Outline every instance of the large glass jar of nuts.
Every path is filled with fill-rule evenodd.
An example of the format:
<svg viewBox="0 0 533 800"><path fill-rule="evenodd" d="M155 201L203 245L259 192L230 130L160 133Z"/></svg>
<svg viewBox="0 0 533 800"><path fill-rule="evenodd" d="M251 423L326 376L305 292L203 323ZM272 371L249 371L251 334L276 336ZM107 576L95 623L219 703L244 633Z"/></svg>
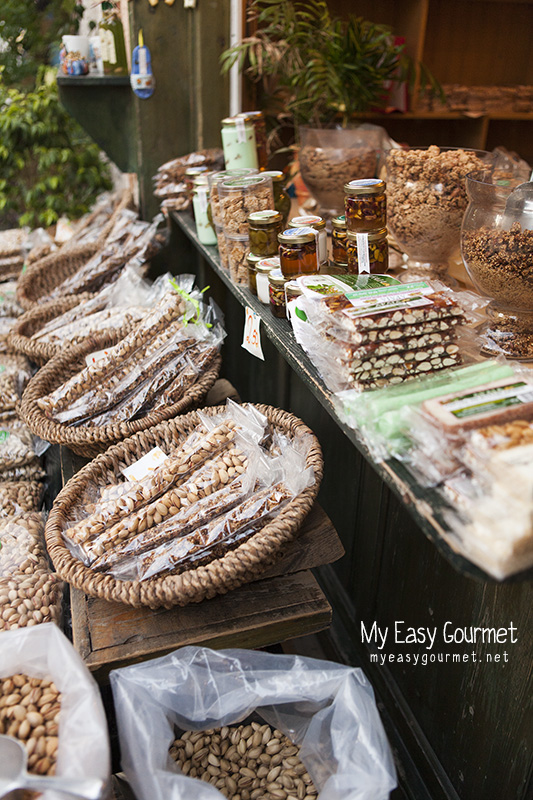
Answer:
<svg viewBox="0 0 533 800"><path fill-rule="evenodd" d="M533 198L528 183L525 190L516 188L529 178L527 174L520 176L492 168L470 172L466 178L466 189L469 201L462 223L461 236L462 255L469 275L478 291L492 299L487 312L492 324L487 333L489 340L488 348L522 360L533 360Z"/></svg>
<svg viewBox="0 0 533 800"><path fill-rule="evenodd" d="M318 273L319 269L318 249L317 245L318 233L313 228L303 227L301 228L290 228L278 235L281 271L286 278L292 278L299 275Z"/></svg>

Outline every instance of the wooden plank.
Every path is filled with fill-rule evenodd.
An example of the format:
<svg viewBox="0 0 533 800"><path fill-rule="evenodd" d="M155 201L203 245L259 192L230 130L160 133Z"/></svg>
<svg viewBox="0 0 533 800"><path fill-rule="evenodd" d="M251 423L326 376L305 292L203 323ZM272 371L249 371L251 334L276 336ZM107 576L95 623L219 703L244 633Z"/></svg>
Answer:
<svg viewBox="0 0 533 800"><path fill-rule="evenodd" d="M159 611L132 608L81 595L77 600L85 606L79 619L73 621L73 628L81 621L87 625L92 649L83 659L98 680L104 680L111 669L165 654L185 645L196 644L217 648L235 647L252 648L264 646L322 630L331 623L331 608L310 570L273 578L248 584L230 593L196 605Z"/></svg>

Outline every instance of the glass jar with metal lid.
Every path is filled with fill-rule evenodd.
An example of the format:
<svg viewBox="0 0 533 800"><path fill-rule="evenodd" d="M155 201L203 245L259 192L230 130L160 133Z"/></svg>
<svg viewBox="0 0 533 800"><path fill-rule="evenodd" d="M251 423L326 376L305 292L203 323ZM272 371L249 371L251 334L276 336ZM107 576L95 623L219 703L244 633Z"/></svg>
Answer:
<svg viewBox="0 0 533 800"><path fill-rule="evenodd" d="M246 257L248 273L248 285L251 292L255 295L257 295L257 291L256 268L259 261L261 261L261 256L256 255L250 251Z"/></svg>
<svg viewBox="0 0 533 800"><path fill-rule="evenodd" d="M225 163L228 169L247 167L258 169L258 162L257 155L254 123L248 116L229 117L222 120L222 128L221 133Z"/></svg>
<svg viewBox="0 0 533 800"><path fill-rule="evenodd" d="M289 228L278 236L281 271L286 278L290 278L300 275L317 273L319 269L318 249L317 245L318 233L314 228L307 227Z"/></svg>
<svg viewBox="0 0 533 800"><path fill-rule="evenodd" d="M345 212L347 231L356 232L364 232L382 229L386 224L386 185L383 180L376 178L349 181L344 187L345 199Z"/></svg>
<svg viewBox="0 0 533 800"><path fill-rule="evenodd" d="M261 257L268 257L278 254L278 235L282 230L282 217L281 213L275 210L265 210L251 213L247 218L251 252Z"/></svg>
<svg viewBox="0 0 533 800"><path fill-rule="evenodd" d="M263 112L259 110L257 111L240 112L236 117L241 117L252 121L254 126L258 167L261 170L266 170L268 163L266 126Z"/></svg>
<svg viewBox="0 0 533 800"><path fill-rule="evenodd" d="M285 285L289 279L286 278L280 270L272 270L268 277L270 306L272 314L276 317L286 319L286 314Z"/></svg>
<svg viewBox="0 0 533 800"><path fill-rule="evenodd" d="M210 206L212 219L214 224L221 226L218 190L218 184L229 179L241 177L252 174L257 173L257 169L249 168L234 169L208 173L208 182L210 190Z"/></svg>
<svg viewBox="0 0 533 800"><path fill-rule="evenodd" d="M295 217L288 222L289 228L310 227L318 231L318 249L319 265L327 264L328 258L326 223L322 217L314 215L304 215Z"/></svg>
<svg viewBox="0 0 533 800"><path fill-rule="evenodd" d="M347 264L346 244L347 236L346 223L345 214L332 218L332 258L336 265L343 266Z"/></svg>
<svg viewBox="0 0 533 800"><path fill-rule="evenodd" d="M356 233L348 231L347 236L347 245L348 273L354 274L367 273L382 274L388 270L388 252L387 231L385 227L380 230L366 233Z"/></svg>
<svg viewBox="0 0 533 800"><path fill-rule="evenodd" d="M192 198L194 215L197 234L199 241L205 245L213 245L217 244L217 238L215 230L210 222L208 212L208 197L209 189L206 175L200 175L195 180L193 186Z"/></svg>
<svg viewBox="0 0 533 800"><path fill-rule="evenodd" d="M280 262L278 257L273 257L271 258L262 259L256 263L256 282L258 299L265 304L270 304L268 276L274 270L280 270Z"/></svg>
<svg viewBox="0 0 533 800"><path fill-rule="evenodd" d="M286 179L284 173L280 170L268 170L262 174L270 176L273 182L274 200L274 208L282 214L283 218L283 229L287 228L287 223L291 209L291 199L285 186Z"/></svg>

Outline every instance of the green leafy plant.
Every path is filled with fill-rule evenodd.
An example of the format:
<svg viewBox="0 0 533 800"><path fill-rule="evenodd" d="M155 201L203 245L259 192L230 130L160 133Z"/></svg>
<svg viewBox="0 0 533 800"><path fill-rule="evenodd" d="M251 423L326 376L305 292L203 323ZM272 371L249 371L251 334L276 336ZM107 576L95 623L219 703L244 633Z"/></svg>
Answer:
<svg viewBox="0 0 533 800"><path fill-rule="evenodd" d="M24 92L7 86L2 82L2 74L0 69L0 187L0 227L15 224L46 227L55 223L62 214L75 219L87 211L99 193L111 187L108 167L101 159L99 148L93 143L60 103L55 82L40 80L35 91Z"/></svg>
<svg viewBox="0 0 533 800"><path fill-rule="evenodd" d="M323 127L339 122L346 127L352 115L382 104L387 82L396 80L413 82L416 69L411 59L406 55L402 44L395 44L392 30L384 25L376 24L353 15L343 20L331 15L325 0L252 0L248 20L257 27L257 32L225 51L221 57L222 72L226 72L236 63L254 81L261 81L269 99L292 114L295 123ZM442 91L432 76L425 69L423 75L431 91Z"/></svg>

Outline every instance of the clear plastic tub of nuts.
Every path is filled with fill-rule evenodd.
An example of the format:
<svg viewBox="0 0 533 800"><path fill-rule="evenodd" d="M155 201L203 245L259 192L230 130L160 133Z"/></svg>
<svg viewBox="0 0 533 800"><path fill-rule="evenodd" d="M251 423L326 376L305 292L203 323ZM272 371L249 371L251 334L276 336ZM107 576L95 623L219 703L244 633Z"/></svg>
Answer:
<svg viewBox="0 0 533 800"><path fill-rule="evenodd" d="M252 175L245 177L232 179L221 182L218 186L220 221L224 229L225 234L231 236L248 236L248 224L247 219L249 215L255 212L274 208L273 184L270 176Z"/></svg>
<svg viewBox="0 0 533 800"><path fill-rule="evenodd" d="M249 252L249 240L248 236L232 236L225 234L225 246L230 274L231 279L235 284L248 286L248 269L247 256Z"/></svg>

